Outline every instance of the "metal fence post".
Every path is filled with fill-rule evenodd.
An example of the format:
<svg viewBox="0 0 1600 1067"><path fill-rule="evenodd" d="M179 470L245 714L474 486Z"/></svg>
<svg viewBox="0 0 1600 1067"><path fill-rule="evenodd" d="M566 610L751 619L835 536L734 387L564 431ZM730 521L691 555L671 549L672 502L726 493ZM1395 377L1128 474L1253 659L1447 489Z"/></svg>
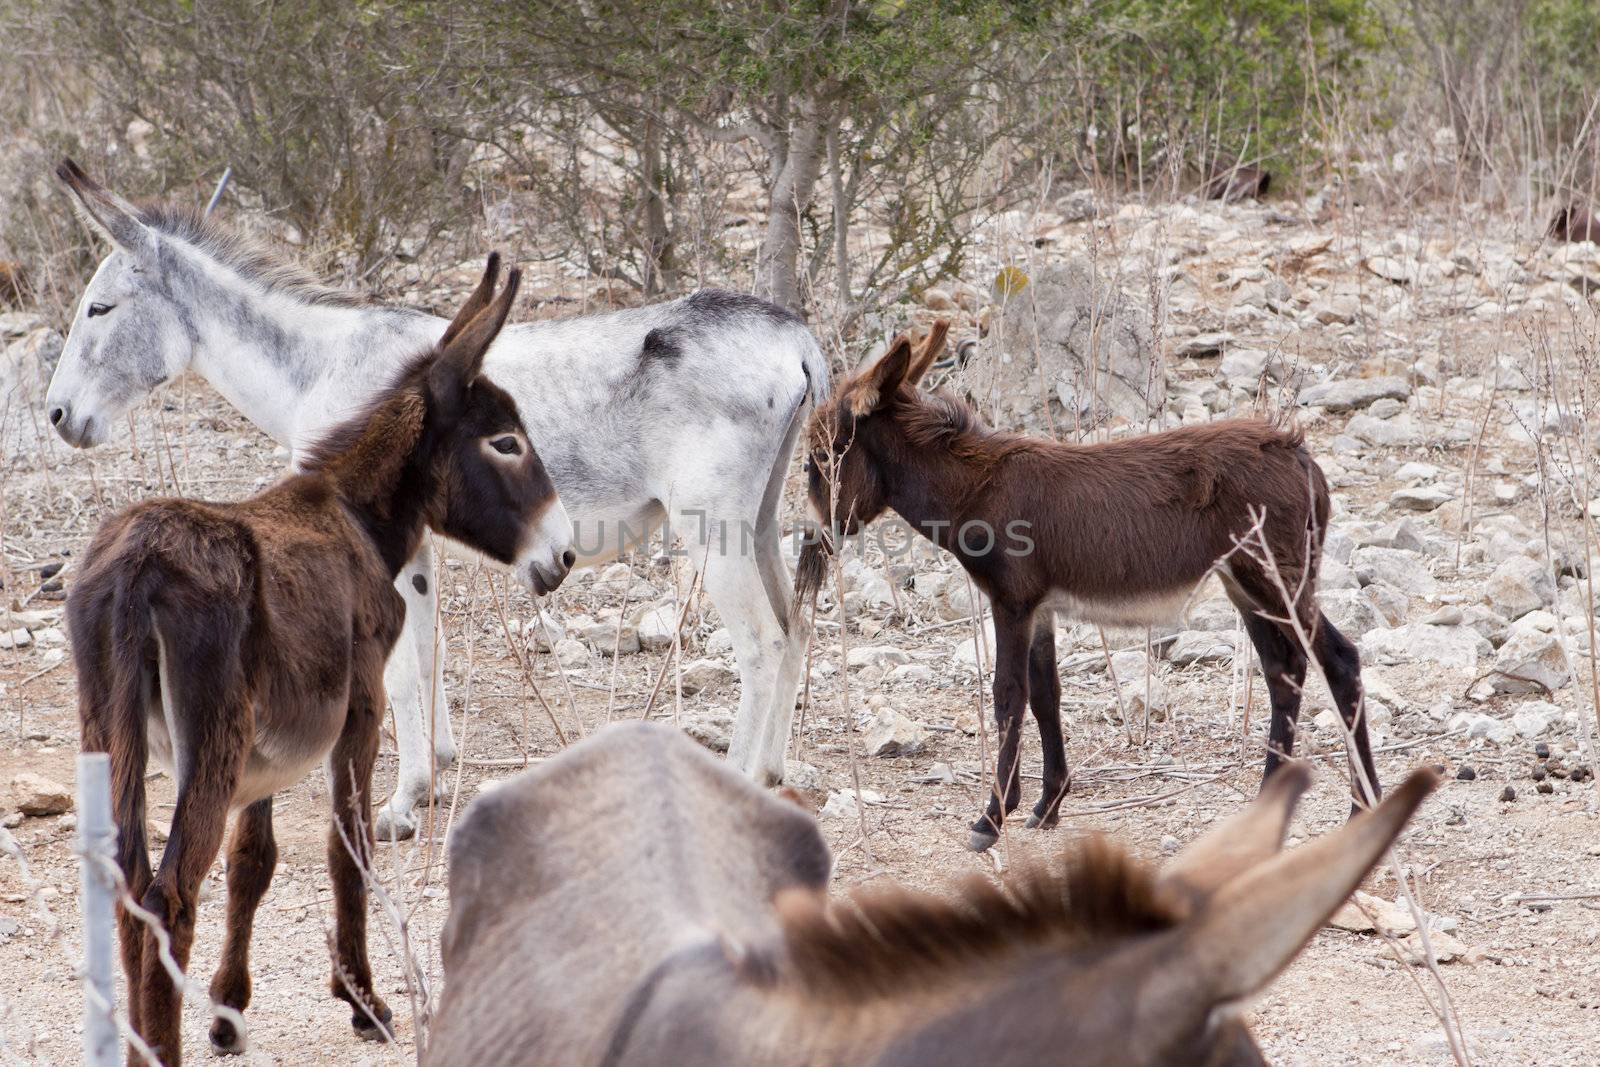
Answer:
<svg viewBox="0 0 1600 1067"><path fill-rule="evenodd" d="M77 764L79 850L84 952L83 979L85 990L84 1041L84 1064L88 1067L114 1067L118 1063L119 1039L115 1016L114 947L115 931L114 910L116 887L108 865L114 863L116 832L111 813L109 756L104 753L79 754Z"/></svg>

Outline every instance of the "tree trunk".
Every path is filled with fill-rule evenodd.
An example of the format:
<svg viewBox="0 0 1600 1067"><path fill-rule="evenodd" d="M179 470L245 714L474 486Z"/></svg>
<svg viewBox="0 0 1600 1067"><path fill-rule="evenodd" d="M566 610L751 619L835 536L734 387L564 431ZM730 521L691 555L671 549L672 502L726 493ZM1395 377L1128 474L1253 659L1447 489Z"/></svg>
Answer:
<svg viewBox="0 0 1600 1067"><path fill-rule="evenodd" d="M645 238L647 243L642 281L645 295L652 296L674 288L677 282L673 245L666 211L664 149L659 120L653 114L646 117L640 147Z"/></svg>
<svg viewBox="0 0 1600 1067"><path fill-rule="evenodd" d="M787 150L773 168L766 232L758 254L756 285L761 296L797 312L801 309L798 262L801 245L800 219L812 200L823 166L828 121L824 106L815 97L805 97L791 107L786 142Z"/></svg>

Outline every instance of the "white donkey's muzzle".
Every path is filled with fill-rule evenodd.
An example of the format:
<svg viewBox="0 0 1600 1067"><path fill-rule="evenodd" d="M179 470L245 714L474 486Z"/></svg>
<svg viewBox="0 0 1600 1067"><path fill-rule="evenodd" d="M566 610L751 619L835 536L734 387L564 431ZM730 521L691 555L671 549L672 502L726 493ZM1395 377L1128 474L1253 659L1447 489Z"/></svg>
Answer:
<svg viewBox="0 0 1600 1067"><path fill-rule="evenodd" d="M517 561L516 572L519 578L536 595L544 596L558 588L571 569L576 559L576 554L572 546L573 534L571 522L563 505L557 499L544 510L526 548Z"/></svg>

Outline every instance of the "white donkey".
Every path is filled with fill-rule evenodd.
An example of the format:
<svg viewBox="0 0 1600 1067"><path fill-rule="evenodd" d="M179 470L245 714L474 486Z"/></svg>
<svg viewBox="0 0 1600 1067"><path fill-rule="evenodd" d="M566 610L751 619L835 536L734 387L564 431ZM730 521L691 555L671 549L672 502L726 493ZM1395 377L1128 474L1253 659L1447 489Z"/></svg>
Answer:
<svg viewBox="0 0 1600 1067"><path fill-rule="evenodd" d="M776 513L796 436L812 407L828 393L827 364L812 334L797 316L755 297L711 290L655 306L506 328L486 356L484 375L511 393L572 521L579 565L614 558L666 523L684 542L712 602L732 634L742 693L729 759L765 784L780 781L804 651L804 636L789 627L790 581L782 558ZM57 169L84 216L112 245L82 297L46 398L49 421L68 444L87 448L105 441L129 408L162 383L192 369L292 454L367 403L409 357L437 341L448 322L416 311L376 306L328 286L191 209L135 206L102 188L68 160ZM437 647L435 562L426 544L396 582L407 603L406 631L388 662L385 681L394 712L400 767L396 791L376 818L379 836L405 838L415 832L415 809L430 796L436 774L456 758Z"/></svg>

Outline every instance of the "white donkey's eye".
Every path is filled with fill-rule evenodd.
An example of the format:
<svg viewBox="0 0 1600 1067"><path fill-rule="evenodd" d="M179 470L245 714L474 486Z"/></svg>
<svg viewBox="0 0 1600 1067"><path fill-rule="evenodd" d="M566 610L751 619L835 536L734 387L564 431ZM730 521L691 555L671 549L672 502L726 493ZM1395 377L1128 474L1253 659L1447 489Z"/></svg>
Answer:
<svg viewBox="0 0 1600 1067"><path fill-rule="evenodd" d="M515 436L507 435L495 439L489 443L499 453L505 455L516 455L521 453L521 445Z"/></svg>
<svg viewBox="0 0 1600 1067"><path fill-rule="evenodd" d="M101 303L93 303L88 306L87 313L87 317L94 317L106 314L113 309L114 305L109 305Z"/></svg>

